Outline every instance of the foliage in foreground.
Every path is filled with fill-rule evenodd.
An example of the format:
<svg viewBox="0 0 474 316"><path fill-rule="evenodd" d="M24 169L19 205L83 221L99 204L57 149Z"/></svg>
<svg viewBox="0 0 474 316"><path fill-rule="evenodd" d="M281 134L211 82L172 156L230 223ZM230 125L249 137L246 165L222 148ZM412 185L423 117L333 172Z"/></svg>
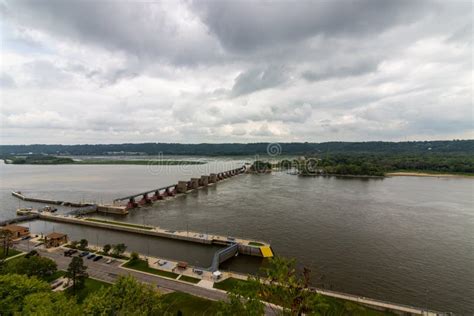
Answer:
<svg viewBox="0 0 474 316"><path fill-rule="evenodd" d="M34 314L41 315L51 315L55 314L64 315L80 315L75 312L79 311L74 301L66 297L63 293L57 292L52 292L49 284L35 277L27 277L26 275L10 274L5 275L0 275L0 310L3 315L11 315L17 313L28 315Z"/></svg>
<svg viewBox="0 0 474 316"><path fill-rule="evenodd" d="M115 284L109 286L85 287L79 291L52 292L49 284L33 275L29 277L21 271L24 275L14 274L0 275L0 314L5 315L19 314L36 315L177 315L199 309L210 315L242 315L255 316L264 314L265 305L262 301L272 303L280 307L273 307L276 314L285 315L383 315L381 312L374 313L357 304L322 296L309 289L309 270L298 273L295 267L295 261L276 257L271 260L267 268L263 269L262 276L250 277L248 281L231 282L227 301L213 302L182 293L175 293L171 296L161 295L154 286L139 282L131 276L119 277ZM85 270L79 257L76 261L72 260L67 275L73 278L72 274L76 272L76 278L83 277ZM31 262L35 262L38 257L30 257Z"/></svg>
<svg viewBox="0 0 474 316"><path fill-rule="evenodd" d="M0 270L0 274L22 274L26 275L30 277L35 276L43 280L57 271L57 264L52 260L48 258L37 256L32 256L30 257L24 256L7 261L1 266Z"/></svg>
<svg viewBox="0 0 474 316"><path fill-rule="evenodd" d="M86 314L99 315L159 315L163 310L163 308L160 294L150 285L140 283L131 276L120 277L117 282L111 287L103 288L87 298L83 304L83 312Z"/></svg>
<svg viewBox="0 0 474 316"><path fill-rule="evenodd" d="M261 300L281 306L282 310L274 310L283 315L316 314L314 315L324 314L328 311L330 307L322 296L314 292L309 289L309 269L304 269L303 273L298 273L295 267L295 261L278 257L274 257L269 262L269 266L263 270L263 277L258 276L250 277L247 282L239 282L229 293L229 304L222 303L221 309L227 314L263 315L264 306Z"/></svg>

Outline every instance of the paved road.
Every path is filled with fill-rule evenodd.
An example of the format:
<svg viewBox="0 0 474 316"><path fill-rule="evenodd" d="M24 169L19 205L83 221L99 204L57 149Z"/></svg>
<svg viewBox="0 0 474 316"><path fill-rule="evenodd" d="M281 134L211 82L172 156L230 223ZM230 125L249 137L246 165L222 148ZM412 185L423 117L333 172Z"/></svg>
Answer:
<svg viewBox="0 0 474 316"><path fill-rule="evenodd" d="M189 284L135 271L125 269L119 266L123 262L117 261L107 265L103 259L99 261L95 262L91 260L84 259L84 264L88 267L87 271L90 276L97 279L112 283L121 275L131 275L139 281L154 284L162 292L166 292L177 291L186 293L208 299L217 301L222 300L227 300L227 294L223 292L197 286L193 284ZM63 249L50 252L40 248L34 248L30 242L26 241L22 241L14 246L19 250L24 251L35 249L43 256L53 259L57 264L59 269L66 270L72 258L63 256ZM267 307L265 315L277 315L271 307Z"/></svg>

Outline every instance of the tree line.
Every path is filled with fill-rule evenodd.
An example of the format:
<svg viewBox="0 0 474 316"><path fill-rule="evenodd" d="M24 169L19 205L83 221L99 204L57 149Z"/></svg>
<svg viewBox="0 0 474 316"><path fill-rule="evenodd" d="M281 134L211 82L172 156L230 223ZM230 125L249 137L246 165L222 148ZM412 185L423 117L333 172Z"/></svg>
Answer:
<svg viewBox="0 0 474 316"><path fill-rule="evenodd" d="M173 155L207 155L211 156L228 155L266 155L271 143L263 142L259 143L228 143L212 144L208 143L194 144L164 143L109 144L53 145L42 144L28 145L0 145L0 153L2 157L14 155L27 154L70 155L156 155L160 154ZM310 155L326 153L383 153L388 154L411 153L415 154L428 153L474 153L474 140L452 140L450 141L425 141L391 142L374 141L370 142L333 142L313 143L309 142L299 143L279 143L281 154L290 155Z"/></svg>

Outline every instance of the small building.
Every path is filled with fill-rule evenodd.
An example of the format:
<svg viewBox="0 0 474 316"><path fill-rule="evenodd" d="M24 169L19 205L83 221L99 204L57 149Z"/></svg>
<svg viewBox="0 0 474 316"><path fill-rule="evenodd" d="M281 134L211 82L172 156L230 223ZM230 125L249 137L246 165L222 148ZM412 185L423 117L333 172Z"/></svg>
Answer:
<svg viewBox="0 0 474 316"><path fill-rule="evenodd" d="M67 234L57 232L53 232L45 236L45 240L44 242L46 247L48 248L53 247L57 247L68 242Z"/></svg>
<svg viewBox="0 0 474 316"><path fill-rule="evenodd" d="M12 234L13 239L14 239L29 235L30 234L29 229L28 227L25 227L17 225L8 225L0 229L8 231Z"/></svg>

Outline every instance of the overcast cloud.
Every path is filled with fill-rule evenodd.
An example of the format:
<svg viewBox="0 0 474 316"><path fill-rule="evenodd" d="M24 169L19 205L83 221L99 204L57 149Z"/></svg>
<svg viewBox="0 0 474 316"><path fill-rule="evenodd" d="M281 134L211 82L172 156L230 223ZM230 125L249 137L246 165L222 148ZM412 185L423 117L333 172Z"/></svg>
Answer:
<svg viewBox="0 0 474 316"><path fill-rule="evenodd" d="M473 73L472 64L473 14L471 1L372 0L304 1L134 1L0 0L1 67L0 72L1 105L0 126L2 144L41 143L209 142L304 141L418 140L474 138L473 119Z"/></svg>

